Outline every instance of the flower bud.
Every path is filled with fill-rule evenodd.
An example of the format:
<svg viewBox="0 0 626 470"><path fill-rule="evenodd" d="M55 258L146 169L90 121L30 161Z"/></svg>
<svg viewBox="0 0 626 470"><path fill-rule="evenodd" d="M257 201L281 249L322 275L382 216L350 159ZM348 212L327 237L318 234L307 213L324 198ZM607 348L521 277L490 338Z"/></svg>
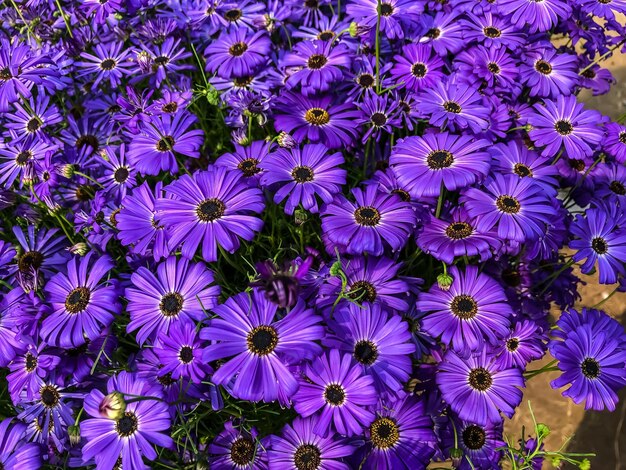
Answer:
<svg viewBox="0 0 626 470"><path fill-rule="evenodd" d="M457 448L452 448L450 451L450 455L452 462L452 466L453 468L457 468L461 465L463 456L463 452L461 449Z"/></svg>
<svg viewBox="0 0 626 470"><path fill-rule="evenodd" d="M81 440L80 427L76 425L70 425L68 428L68 432L69 436L70 444L74 446L79 444Z"/></svg>
<svg viewBox="0 0 626 470"><path fill-rule="evenodd" d="M84 256L89 250L89 248L87 244L83 242L79 242L72 246L67 248L67 252L68 251L72 254L77 254L80 256Z"/></svg>
<svg viewBox="0 0 626 470"><path fill-rule="evenodd" d="M536 431L537 431L537 437L538 439L542 439L549 435L550 434L550 430L548 426L542 423L538 423Z"/></svg>
<svg viewBox="0 0 626 470"><path fill-rule="evenodd" d="M279 134L277 141L280 147L291 149L297 146L297 142L294 140L292 136L287 133L283 131Z"/></svg>
<svg viewBox="0 0 626 470"><path fill-rule="evenodd" d="M591 464L589 460L590 459L584 458L579 464L579 469L584 470L590 470L591 468Z"/></svg>
<svg viewBox="0 0 626 470"><path fill-rule="evenodd" d="M99 412L102 417L111 419L115 420L121 418L124 414L126 407L126 403L123 395L119 392L113 392L106 396L105 396L99 406Z"/></svg>
<svg viewBox="0 0 626 470"><path fill-rule="evenodd" d="M294 215L294 222L296 226L300 226L305 223L308 219L308 215L307 211L300 209L296 209Z"/></svg>
<svg viewBox="0 0 626 470"><path fill-rule="evenodd" d="M440 289L447 291L449 290L451 285L453 281L453 279L450 275L446 273L443 273L437 276L437 283Z"/></svg>
<svg viewBox="0 0 626 470"><path fill-rule="evenodd" d="M65 177L69 179L72 178L77 170L76 165L72 164L65 164L61 169L61 174Z"/></svg>
<svg viewBox="0 0 626 470"><path fill-rule="evenodd" d="M340 261L335 261L331 266L329 272L331 276L338 276L339 274L342 270L342 265Z"/></svg>

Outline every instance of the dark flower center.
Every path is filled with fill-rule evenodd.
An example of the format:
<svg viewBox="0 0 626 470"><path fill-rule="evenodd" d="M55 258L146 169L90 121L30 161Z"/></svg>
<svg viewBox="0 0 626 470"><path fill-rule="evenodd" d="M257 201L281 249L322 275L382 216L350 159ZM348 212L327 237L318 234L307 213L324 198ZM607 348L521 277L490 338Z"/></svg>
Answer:
<svg viewBox="0 0 626 470"><path fill-rule="evenodd" d="M584 376L590 379L596 379L600 374L600 365L594 358L586 357L583 361L581 365L581 369Z"/></svg>
<svg viewBox="0 0 626 470"><path fill-rule="evenodd" d="M506 349L511 352L515 352L518 348L520 343L518 338L511 338L506 341Z"/></svg>
<svg viewBox="0 0 626 470"><path fill-rule="evenodd" d="M310 56L307 63L309 69L319 69L323 67L328 61L327 57L321 54L313 54L315 55Z"/></svg>
<svg viewBox="0 0 626 470"><path fill-rule="evenodd" d="M571 168L579 172L582 172L585 168L586 166L584 160L580 159L570 159L568 163Z"/></svg>
<svg viewBox="0 0 626 470"><path fill-rule="evenodd" d="M116 104L114 104L110 106L109 107L107 110L108 113L113 114L114 114L120 111L122 107Z"/></svg>
<svg viewBox="0 0 626 470"><path fill-rule="evenodd" d="M610 190L616 194L621 195L625 195L626 193L626 187L621 182L617 181L612 181L609 186Z"/></svg>
<svg viewBox="0 0 626 470"><path fill-rule="evenodd" d="M56 387L52 385L44 385L40 390L40 395L41 403L47 408L52 408L56 407L59 403L60 399L60 395Z"/></svg>
<svg viewBox="0 0 626 470"><path fill-rule="evenodd" d="M212 222L220 218L224 215L226 207L224 203L220 200L215 198L211 198L204 201L199 204L196 209L196 214L199 220L203 222Z"/></svg>
<svg viewBox="0 0 626 470"><path fill-rule="evenodd" d="M308 8L314 9L318 8L319 4L319 1L317 0L305 0L304 3L304 5Z"/></svg>
<svg viewBox="0 0 626 470"><path fill-rule="evenodd" d="M99 148L99 142L97 137L93 135L87 134L88 135L83 135L79 137L76 141L76 147L81 148L85 147L86 145L91 146L96 152Z"/></svg>
<svg viewBox="0 0 626 470"><path fill-rule="evenodd" d="M478 307L477 303L474 298L466 294L462 294L454 297L450 305L450 309L455 316L463 320L467 320L471 319L475 317L478 311Z"/></svg>
<svg viewBox="0 0 626 470"><path fill-rule="evenodd" d="M309 182L313 180L314 175L313 171L310 167L306 166L298 166L293 169L291 175L295 182L302 183Z"/></svg>
<svg viewBox="0 0 626 470"><path fill-rule="evenodd" d="M370 426L370 438L375 448L386 449L394 446L400 439L399 427L392 419L384 417L378 417Z"/></svg>
<svg viewBox="0 0 626 470"><path fill-rule="evenodd" d="M125 412L121 418L116 421L115 429L118 434L123 437L127 437L133 435L137 430L138 426L138 422L137 418L135 414L131 412Z"/></svg>
<svg viewBox="0 0 626 470"><path fill-rule="evenodd" d="M366 340L362 340L357 342L355 346L353 355L357 361L365 365L372 365L376 360L378 356L378 352L377 347L373 342Z"/></svg>
<svg viewBox="0 0 626 470"><path fill-rule="evenodd" d="M414 63L411 68L411 72L414 77L418 78L422 78L426 75L427 71L427 67L426 64L420 62Z"/></svg>
<svg viewBox="0 0 626 470"><path fill-rule="evenodd" d="M229 51L230 54L235 57L238 57L242 55L247 51L248 47L244 42L238 42L230 46Z"/></svg>
<svg viewBox="0 0 626 470"><path fill-rule="evenodd" d="M179 356L180 361L186 364L190 363L193 359L193 349L189 346L184 346L180 349Z"/></svg>
<svg viewBox="0 0 626 470"><path fill-rule="evenodd" d="M598 0L599 3L604 4L608 4L612 2L612 0Z"/></svg>
<svg viewBox="0 0 626 470"><path fill-rule="evenodd" d="M381 3L379 7L379 13L383 16L387 17L393 14L394 10L393 6L391 4L387 3Z"/></svg>
<svg viewBox="0 0 626 470"><path fill-rule="evenodd" d="M258 166L259 160L252 158L248 158L243 160L238 164L238 168L243 172L245 177L251 177L260 172L262 170Z"/></svg>
<svg viewBox="0 0 626 470"><path fill-rule="evenodd" d="M324 395L325 402L333 406L341 406L345 401L346 396L345 391L341 385L337 384L330 384L326 386L323 396Z"/></svg>
<svg viewBox="0 0 626 470"><path fill-rule="evenodd" d="M154 59L154 64L158 66L163 66L169 63L169 58L165 56L159 56Z"/></svg>
<svg viewBox="0 0 626 470"><path fill-rule="evenodd" d="M86 287L81 286L73 289L67 296L65 302L65 308L69 313L74 314L84 311L87 307L89 303L90 299L90 290Z"/></svg>
<svg viewBox="0 0 626 470"><path fill-rule="evenodd" d="M167 387L175 383L176 381L172 378L172 374L168 373L161 376L157 376L157 379L160 384L166 387Z"/></svg>
<svg viewBox="0 0 626 470"><path fill-rule="evenodd" d="M17 155L16 160L16 164L19 166L24 166L33 156L32 152L30 151L22 151Z"/></svg>
<svg viewBox="0 0 626 470"><path fill-rule="evenodd" d="M75 358L80 357L86 353L88 349L90 341L88 339L84 344L78 347L73 348L66 350L66 353L68 357Z"/></svg>
<svg viewBox="0 0 626 470"><path fill-rule="evenodd" d="M402 189L394 189L390 192L393 194L397 194L400 198L402 201L406 202L410 201L410 194L406 191Z"/></svg>
<svg viewBox="0 0 626 470"><path fill-rule="evenodd" d="M514 173L521 177L526 177L531 176L533 175L532 171L527 165L520 163L516 163L514 167Z"/></svg>
<svg viewBox="0 0 626 470"><path fill-rule="evenodd" d="M224 16L228 21L233 22L238 20L242 17L243 13L242 10L238 9L232 9L225 12Z"/></svg>
<svg viewBox="0 0 626 470"><path fill-rule="evenodd" d="M357 79L357 83L363 88L370 88L374 85L375 81L375 77L372 75L368 73L364 73L360 75L359 75Z"/></svg>
<svg viewBox="0 0 626 470"><path fill-rule="evenodd" d="M555 129L559 134L564 136L567 135L571 134L574 128L570 122L566 120L560 120L555 123Z"/></svg>
<svg viewBox="0 0 626 470"><path fill-rule="evenodd" d="M354 213L355 220L359 225L368 226L376 226L380 221L381 217L379 211L375 208L370 206L358 207Z"/></svg>
<svg viewBox="0 0 626 470"><path fill-rule="evenodd" d="M328 112L320 108L312 108L307 110L305 114L305 120L309 123L313 125L323 125L327 124L330 120L330 116Z"/></svg>
<svg viewBox="0 0 626 470"><path fill-rule="evenodd" d="M18 268L21 272L26 273L30 272L32 268L33 269L37 269L41 267L45 258L41 252L37 251L27 251L20 256L18 260Z"/></svg>
<svg viewBox="0 0 626 470"><path fill-rule="evenodd" d="M12 78L12 75L9 67L5 67L1 69L0 70L0 80L8 80Z"/></svg>
<svg viewBox="0 0 626 470"><path fill-rule="evenodd" d="M478 450L482 448L485 444L486 440L486 433L483 429L476 425L469 425L463 430L462 435L463 442L466 447L471 450Z"/></svg>
<svg viewBox="0 0 626 470"><path fill-rule="evenodd" d="M368 302L373 303L376 299L377 295L375 287L368 281L360 280L362 281L356 281L350 288L347 295L352 299L361 302Z"/></svg>
<svg viewBox="0 0 626 470"><path fill-rule="evenodd" d="M234 85L237 87L242 88L246 87L251 84L254 78L253 76L246 76L242 77L238 77L233 80Z"/></svg>
<svg viewBox="0 0 626 470"><path fill-rule="evenodd" d="M115 60L110 58L107 58L101 62L100 67L102 70L109 71L116 67L116 65L117 65Z"/></svg>
<svg viewBox="0 0 626 470"><path fill-rule="evenodd" d="M581 73L582 76L586 78L591 79L595 78L596 74L595 73L592 69L587 69Z"/></svg>
<svg viewBox="0 0 626 470"><path fill-rule="evenodd" d="M592 239L591 246L593 250L597 253L601 255L607 253L608 249L608 245L604 239L600 237L596 237Z"/></svg>
<svg viewBox="0 0 626 470"><path fill-rule="evenodd" d="M497 208L501 211L510 214L514 214L519 212L521 208L519 201L515 198L511 196L507 195L502 195L497 198L496 203Z"/></svg>
<svg viewBox="0 0 626 470"><path fill-rule="evenodd" d="M120 167L115 170L114 175L114 180L118 183L122 184L123 183L128 179L129 175L129 169L126 167Z"/></svg>
<svg viewBox="0 0 626 470"><path fill-rule="evenodd" d="M42 123L41 122L37 117L32 117L28 122L26 127L29 132L35 132L40 129Z"/></svg>
<svg viewBox="0 0 626 470"><path fill-rule="evenodd" d="M452 239L457 240L463 239L468 237L472 234L473 230L472 226L465 222L456 222L451 224L447 227L445 232L447 237Z"/></svg>
<svg viewBox="0 0 626 470"><path fill-rule="evenodd" d="M385 125L387 121L387 117L384 113L378 112L377 112L373 114L372 115L370 119L373 125L377 127L381 127Z"/></svg>
<svg viewBox="0 0 626 470"><path fill-rule="evenodd" d="M508 285L512 287L517 287L521 284L522 280L521 276L518 270L511 268L507 268L503 270L501 276L503 281Z"/></svg>
<svg viewBox="0 0 626 470"><path fill-rule="evenodd" d="M488 390L491 386L493 382L493 378L488 370L482 367L477 367L479 368L472 369L469 374L468 381L471 387L474 389L482 392Z"/></svg>
<svg viewBox="0 0 626 470"><path fill-rule="evenodd" d="M173 136L168 135L163 137L157 142L156 149L161 152L165 152L170 151L172 150L175 143Z"/></svg>
<svg viewBox="0 0 626 470"><path fill-rule="evenodd" d="M437 150L429 153L427 159L427 163L430 169L434 170L438 170L449 167L451 166L454 160L453 155L449 151L445 150Z"/></svg>
<svg viewBox="0 0 626 470"><path fill-rule="evenodd" d="M184 302L182 295L176 292L171 292L165 294L161 299L159 305L159 309L164 317L172 317L178 315L183 308Z"/></svg>
<svg viewBox="0 0 626 470"><path fill-rule="evenodd" d="M178 108L178 104L175 102L169 102L162 106L162 111L166 113L174 113L176 112Z"/></svg>
<svg viewBox="0 0 626 470"><path fill-rule="evenodd" d="M440 36L441 32L442 31L438 28L432 28L434 29L430 29L426 34L426 36L432 39L436 39Z"/></svg>
<svg viewBox="0 0 626 470"><path fill-rule="evenodd" d="M299 470L317 470L321 463L321 451L317 446L310 444L303 444L298 447L294 455L294 465Z"/></svg>
<svg viewBox="0 0 626 470"><path fill-rule="evenodd" d="M38 358L30 353L25 354L25 368L27 372L31 372L36 369L38 362Z"/></svg>
<svg viewBox="0 0 626 470"><path fill-rule="evenodd" d="M238 466L245 466L253 462L255 453L255 445L251 438L244 437L240 437L232 443L230 453L231 460Z"/></svg>
<svg viewBox="0 0 626 470"><path fill-rule="evenodd" d="M488 26L483 28L483 31L484 35L490 38L496 38L501 36L501 31L495 27L493 26Z"/></svg>
<svg viewBox="0 0 626 470"><path fill-rule="evenodd" d="M462 109L460 105L457 103L453 101L445 101L447 102L443 103L443 108L448 112L454 113L457 114L461 113Z"/></svg>
<svg viewBox="0 0 626 470"><path fill-rule="evenodd" d="M621 143L626 144L626 132L620 132L619 136L618 138Z"/></svg>
<svg viewBox="0 0 626 470"><path fill-rule="evenodd" d="M276 330L272 326L264 325L256 327L249 332L247 336L247 344L248 350L257 355L264 356L273 352L278 343L278 335Z"/></svg>
<svg viewBox="0 0 626 470"><path fill-rule="evenodd" d="M552 68L551 64L543 60L539 60L535 62L535 70L542 74L547 75L548 75L552 72Z"/></svg>
<svg viewBox="0 0 626 470"><path fill-rule="evenodd" d="M317 37L320 40L324 41L328 41L334 38L335 37L335 33L333 31L327 30L319 33Z"/></svg>
<svg viewBox="0 0 626 470"><path fill-rule="evenodd" d="M109 217L110 223L115 227L117 227L117 215L121 212L121 208L117 208L113 211L112 211Z"/></svg>
<svg viewBox="0 0 626 470"><path fill-rule="evenodd" d="M489 62L487 65L487 69L493 74L499 74L500 72L500 68L498 64L494 62Z"/></svg>

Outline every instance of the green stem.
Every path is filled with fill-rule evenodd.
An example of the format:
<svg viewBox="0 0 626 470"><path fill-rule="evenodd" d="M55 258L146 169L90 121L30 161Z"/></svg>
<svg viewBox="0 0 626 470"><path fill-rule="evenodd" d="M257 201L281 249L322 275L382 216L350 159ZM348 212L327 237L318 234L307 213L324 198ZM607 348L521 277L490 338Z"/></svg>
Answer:
<svg viewBox="0 0 626 470"><path fill-rule="evenodd" d="M66 29L70 37L73 38L73 34L71 30L71 26L69 22L68 18L63 9L60 3L60 0L55 0L55 2L63 19L66 26Z"/></svg>
<svg viewBox="0 0 626 470"><path fill-rule="evenodd" d="M440 216L443 204L444 196L444 190L445 190L444 186L443 181L442 181L440 189L440 192L438 200L437 205L435 216L437 219Z"/></svg>
<svg viewBox="0 0 626 470"><path fill-rule="evenodd" d="M376 81L377 93L380 94L381 92L380 67L380 26L381 4L381 0L377 0L377 16L376 33L375 40L376 62Z"/></svg>

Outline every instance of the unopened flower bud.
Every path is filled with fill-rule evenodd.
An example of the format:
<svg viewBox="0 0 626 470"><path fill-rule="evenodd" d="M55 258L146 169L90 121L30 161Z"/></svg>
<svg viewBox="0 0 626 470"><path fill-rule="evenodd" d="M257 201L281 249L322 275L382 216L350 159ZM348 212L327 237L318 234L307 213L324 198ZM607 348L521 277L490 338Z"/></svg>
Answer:
<svg viewBox="0 0 626 470"><path fill-rule="evenodd" d="M144 73L150 73L152 69L154 62L152 57L149 53L145 51L140 51L136 56L137 65L139 66L140 70Z"/></svg>
<svg viewBox="0 0 626 470"><path fill-rule="evenodd" d="M537 437L538 439L542 439L549 435L550 434L550 430L548 426L542 423L538 423L537 426Z"/></svg>
<svg viewBox="0 0 626 470"><path fill-rule="evenodd" d="M99 406L99 412L102 417L111 419L115 420L121 418L124 414L126 407L126 403L123 395L119 392L113 392L106 396L105 396Z"/></svg>
<svg viewBox="0 0 626 470"><path fill-rule="evenodd" d="M67 252L68 251L72 254L76 254L80 256L83 256L88 252L89 248L86 243L82 242L79 242L72 246L67 248Z"/></svg>
<svg viewBox="0 0 626 470"><path fill-rule="evenodd" d="M72 178L77 170L76 165L72 164L65 164L61 169L61 173L64 177L69 178L67 179Z"/></svg>
<svg viewBox="0 0 626 470"><path fill-rule="evenodd" d="M296 209L294 215L294 222L296 226L300 226L305 223L308 219L308 215L307 211L300 209Z"/></svg>
<svg viewBox="0 0 626 470"><path fill-rule="evenodd" d="M79 444L81 440L80 427L76 425L70 425L68 428L69 439L71 445L77 445Z"/></svg>
<svg viewBox="0 0 626 470"><path fill-rule="evenodd" d="M584 470L590 470L591 468L591 464L589 460L590 459L584 458L579 464L579 469Z"/></svg>
<svg viewBox="0 0 626 470"><path fill-rule="evenodd" d="M298 143L294 140L292 136L287 133L283 131L279 135L277 141L280 147L291 149L296 147Z"/></svg>
<svg viewBox="0 0 626 470"><path fill-rule="evenodd" d="M339 274L342 270L342 265L340 261L335 261L331 266L329 272L331 276L338 276Z"/></svg>
<svg viewBox="0 0 626 470"><path fill-rule="evenodd" d="M452 448L450 451L450 455L452 462L452 467L454 468L458 468L462 462L463 455L463 451L461 449L457 448Z"/></svg>
<svg viewBox="0 0 626 470"><path fill-rule="evenodd" d="M443 273L437 276L437 283L440 289L447 291L449 290L451 285L453 281L453 279L450 275L446 273Z"/></svg>

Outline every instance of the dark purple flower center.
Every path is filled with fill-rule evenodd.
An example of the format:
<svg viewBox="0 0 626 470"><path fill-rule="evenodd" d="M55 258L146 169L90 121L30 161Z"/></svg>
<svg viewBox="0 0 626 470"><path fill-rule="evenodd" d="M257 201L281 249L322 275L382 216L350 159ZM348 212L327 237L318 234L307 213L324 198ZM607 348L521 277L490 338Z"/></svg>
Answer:
<svg viewBox="0 0 626 470"><path fill-rule="evenodd" d="M471 450L478 450L482 448L485 444L486 440L486 434L485 430L480 427L476 425L469 425L463 430L462 435L463 442L466 447Z"/></svg>
<svg viewBox="0 0 626 470"><path fill-rule="evenodd" d="M166 113L175 113L178 109L178 103L174 102L169 102L162 106L162 111Z"/></svg>
<svg viewBox="0 0 626 470"><path fill-rule="evenodd" d="M500 195L496 200L496 205L498 209L502 212L510 214L514 214L520 212L521 206L518 200L512 196L506 195Z"/></svg>
<svg viewBox="0 0 626 470"><path fill-rule="evenodd" d="M532 171L527 165L520 163L516 163L513 170L515 174L516 174L521 177L528 177L533 175Z"/></svg>
<svg viewBox="0 0 626 470"><path fill-rule="evenodd" d="M182 295L176 292L171 292L165 294L161 299L159 305L159 309L163 316L168 317L172 317L178 315L183 308L184 302Z"/></svg>
<svg viewBox="0 0 626 470"><path fill-rule="evenodd" d="M375 208L370 206L358 207L354 213L355 220L359 225L366 226L375 226L379 224L381 217L379 211Z"/></svg>
<svg viewBox="0 0 626 470"><path fill-rule="evenodd" d="M327 404L334 406L341 406L345 401L346 394L344 389L341 385L337 384L330 384L325 387L323 396Z"/></svg>
<svg viewBox="0 0 626 470"><path fill-rule="evenodd" d="M312 108L307 110L305 114L305 120L309 123L313 125L323 125L327 124L330 120L330 116L328 112L320 108Z"/></svg>
<svg viewBox="0 0 626 470"><path fill-rule="evenodd" d="M109 106L107 110L108 113L113 114L114 114L120 111L122 107L116 104L112 104L114 105Z"/></svg>
<svg viewBox="0 0 626 470"><path fill-rule="evenodd" d="M621 143L626 144L626 132L620 132L619 136L618 138Z"/></svg>
<svg viewBox="0 0 626 470"><path fill-rule="evenodd" d="M582 172L585 168L586 166L584 160L580 159L569 159L569 166L573 169L579 172Z"/></svg>
<svg viewBox="0 0 626 470"><path fill-rule="evenodd" d="M450 309L455 316L463 320L468 320L474 318L478 312L478 305L473 297L465 294L461 294L454 297L450 305Z"/></svg>
<svg viewBox="0 0 626 470"><path fill-rule="evenodd" d="M33 157L33 153L30 151L21 151L17 156L15 161L18 166L23 166Z"/></svg>
<svg viewBox="0 0 626 470"><path fill-rule="evenodd" d="M12 75L9 67L5 67L1 69L0 70L0 80L8 80L12 78Z"/></svg>
<svg viewBox="0 0 626 470"><path fill-rule="evenodd" d="M240 19L243 15L243 14L242 10L238 9L232 9L225 12L224 17L227 21L234 22Z"/></svg>
<svg viewBox="0 0 626 470"><path fill-rule="evenodd" d="M394 10L393 6L389 3L381 3L378 8L380 15L387 17L392 15L394 11Z"/></svg>
<svg viewBox="0 0 626 470"><path fill-rule="evenodd" d="M35 270L41 267L45 258L41 252L37 251L25 251L18 259L18 268L21 272L26 273L30 272L34 269Z"/></svg>
<svg viewBox="0 0 626 470"><path fill-rule="evenodd" d="M248 158L241 161L238 165L238 169L241 170L246 177L251 177L260 172L262 170L258 166L259 160L252 158Z"/></svg>
<svg viewBox="0 0 626 470"><path fill-rule="evenodd" d="M90 290L86 287L81 286L73 289L67 296L65 302L65 308L69 313L74 314L84 311L87 307L89 303L90 299Z"/></svg>
<svg viewBox="0 0 626 470"><path fill-rule="evenodd" d="M352 285L348 291L347 295L352 299L359 302L369 302L371 303L375 301L377 297L376 289L371 283L367 281L361 280L362 281L357 281Z"/></svg>
<svg viewBox="0 0 626 470"><path fill-rule="evenodd" d="M203 201L197 206L196 210L196 214L199 220L203 222L212 222L220 218L224 215L226 207L224 203L220 200L216 198L212 198Z"/></svg>
<svg viewBox="0 0 626 470"><path fill-rule="evenodd" d="M170 386L176 382L172 377L172 373L166 373L166 374L158 376L157 377L158 382L162 385L166 387Z"/></svg>
<svg viewBox="0 0 626 470"><path fill-rule="evenodd" d="M552 72L552 68L551 64L546 61L540 59L540 60L536 61L534 66L535 70L544 75L548 75Z"/></svg>
<svg viewBox="0 0 626 470"><path fill-rule="evenodd" d="M471 387L476 390L483 392L489 389L493 383L493 379L491 373L486 369L482 367L479 367L471 370L468 377L468 381Z"/></svg>
<svg viewBox="0 0 626 470"><path fill-rule="evenodd" d="M507 268L502 271L501 277L503 281L508 285L512 287L517 287L521 284L522 280L521 276L518 270L511 268Z"/></svg>
<svg viewBox="0 0 626 470"><path fill-rule="evenodd" d="M586 78L591 79L595 78L596 74L594 70L592 69L588 69L582 72L581 71L581 75Z"/></svg>
<svg viewBox="0 0 626 470"><path fill-rule="evenodd" d="M381 449L387 449L393 447L400 439L400 431L399 427L392 419L385 417L378 417L370 426L370 438L374 447Z"/></svg>
<svg viewBox="0 0 626 470"><path fill-rule="evenodd" d="M274 327L267 325L263 325L256 327L249 332L247 336L247 346L249 351L259 356L265 356L273 352L278 343L278 335L276 330Z"/></svg>
<svg viewBox="0 0 626 470"><path fill-rule="evenodd" d="M169 63L170 59L169 57L165 56L159 56L154 59L154 63L157 67L160 66L164 66Z"/></svg>
<svg viewBox="0 0 626 470"><path fill-rule="evenodd" d="M242 42L238 42L230 46L229 51L230 55L235 56L233 57L238 57L242 55L247 51L248 47L247 43Z"/></svg>
<svg viewBox="0 0 626 470"><path fill-rule="evenodd" d="M127 181L127 180L129 176L129 169L126 167L120 167L115 170L114 175L114 179L117 183L121 184Z"/></svg>
<svg viewBox="0 0 626 470"><path fill-rule="evenodd" d="M90 342L89 340L85 340L87 341L79 347L71 348L67 350L66 351L67 356L73 358L81 357L82 356L87 352Z"/></svg>
<svg viewBox="0 0 626 470"><path fill-rule="evenodd" d="M493 74L499 74L500 72L500 68L498 64L494 62L489 62L487 65L487 69Z"/></svg>
<svg viewBox="0 0 626 470"><path fill-rule="evenodd" d="M117 64L115 60L110 58L107 58L101 62L100 67L102 70L109 71L116 67Z"/></svg>
<svg viewBox="0 0 626 470"><path fill-rule="evenodd" d="M60 399L60 395L56 387L52 385L43 385L40 390L40 399L42 404L47 408L52 408L56 407L59 403Z"/></svg>
<svg viewBox="0 0 626 470"><path fill-rule="evenodd" d="M610 183L609 187L611 191L618 195L625 195L626 193L626 187L620 182L615 180Z"/></svg>
<svg viewBox="0 0 626 470"><path fill-rule="evenodd" d="M28 132L35 132L40 129L42 123L41 122L39 118L36 117L32 117L28 122L26 127L27 127Z"/></svg>
<svg viewBox="0 0 626 470"><path fill-rule="evenodd" d="M38 364L38 358L29 352L25 356L25 369L27 372L31 372L36 369L36 368Z"/></svg>
<svg viewBox="0 0 626 470"><path fill-rule="evenodd" d="M184 346L180 349L179 353L179 357L180 361L186 364L189 364L194 358L193 353L193 349L189 346Z"/></svg>
<svg viewBox="0 0 626 470"><path fill-rule="evenodd" d="M456 222L449 225L446 229L446 236L451 239L456 240L464 239L470 236L473 232L472 226L465 222Z"/></svg>
<svg viewBox="0 0 626 470"><path fill-rule="evenodd" d="M492 38L496 38L501 36L501 31L495 27L493 26L488 26L483 28L483 32L486 37Z"/></svg>
<svg viewBox="0 0 626 470"><path fill-rule="evenodd" d="M592 239L591 244L592 249L598 254L600 255L604 254L608 252L608 245L605 239L600 237L596 237Z"/></svg>
<svg viewBox="0 0 626 470"><path fill-rule="evenodd" d="M363 88L371 88L375 83L375 78L372 74L366 73L362 73L364 74L360 74L357 78L357 83Z"/></svg>
<svg viewBox="0 0 626 470"><path fill-rule="evenodd" d="M402 201L406 202L410 201L410 195L407 191L397 188L399 189L394 189L390 192L393 194L397 194L400 198Z"/></svg>
<svg viewBox="0 0 626 470"><path fill-rule="evenodd" d="M518 338L511 338L506 341L506 349L511 352L515 352L518 348L520 344L520 342Z"/></svg>
<svg viewBox="0 0 626 470"><path fill-rule="evenodd" d="M253 462L255 454L255 445L251 438L245 437L240 437L232 443L230 453L231 460L238 466L246 466L252 462Z"/></svg>
<svg viewBox="0 0 626 470"><path fill-rule="evenodd" d="M77 139L75 144L77 148L82 148L86 146L91 146L96 152L99 148L99 142L96 136L90 134L86 134L81 136Z"/></svg>
<svg viewBox="0 0 626 470"><path fill-rule="evenodd" d="M430 169L434 170L438 170L449 167L451 166L454 160L452 153L446 150L436 150L429 153L427 157L427 163Z"/></svg>
<svg viewBox="0 0 626 470"><path fill-rule="evenodd" d="M305 7L313 9L317 9L319 5L319 1L317 0L305 0L304 3Z"/></svg>
<svg viewBox="0 0 626 470"><path fill-rule="evenodd" d="M291 175L295 182L300 183L304 183L312 181L314 178L314 174L312 168L305 166L296 166L292 171Z"/></svg>
<svg viewBox="0 0 626 470"><path fill-rule="evenodd" d="M367 365L372 365L376 360L378 356L378 352L377 347L373 342L366 340L361 340L355 345L353 354L356 360L362 364Z"/></svg>
<svg viewBox="0 0 626 470"><path fill-rule="evenodd" d="M380 112L374 112L376 113L372 114L370 119L372 123L375 127L381 127L385 125L387 121L387 117L384 113Z"/></svg>
<svg viewBox="0 0 626 470"><path fill-rule="evenodd" d="M328 41L334 38L335 37L335 33L334 32L330 30L320 32L317 36L317 39L324 41Z"/></svg>
<svg viewBox="0 0 626 470"><path fill-rule="evenodd" d="M175 143L175 139L170 135L168 135L163 137L157 142L156 149L161 152L167 152L172 150Z"/></svg>
<svg viewBox="0 0 626 470"><path fill-rule="evenodd" d="M233 80L233 82L235 86L240 88L244 88L251 84L254 78L253 76L246 76L242 77L238 77Z"/></svg>
<svg viewBox="0 0 626 470"><path fill-rule="evenodd" d="M411 71L412 75L417 78L422 78L426 75L427 71L427 67L425 63L419 62L412 64Z"/></svg>
<svg viewBox="0 0 626 470"><path fill-rule="evenodd" d="M558 120L555 124L555 129L559 134L564 136L567 135L571 134L574 129L572 125L569 121L565 120Z"/></svg>
<svg viewBox="0 0 626 470"><path fill-rule="evenodd" d="M597 1L601 4L608 4L612 2L612 0L599 0Z"/></svg>
<svg viewBox="0 0 626 470"><path fill-rule="evenodd" d="M460 105L457 103L453 101L447 101L443 103L443 108L448 112L452 113L457 114L461 113L462 109Z"/></svg>
<svg viewBox="0 0 626 470"><path fill-rule="evenodd" d="M441 32L442 31L438 28L432 28L426 33L426 37L428 37L432 39L436 39L440 36Z"/></svg>
<svg viewBox="0 0 626 470"><path fill-rule="evenodd" d="M320 467L321 461L321 451L316 445L310 444L303 444L297 448L293 458L296 469L301 470L316 470Z"/></svg>
<svg viewBox="0 0 626 470"><path fill-rule="evenodd" d="M307 65L309 69L321 69L328 61L327 57L322 54L315 54L310 56L307 62Z"/></svg>
<svg viewBox="0 0 626 470"><path fill-rule="evenodd" d="M116 421L115 429L118 434L123 437L127 437L133 435L137 431L138 427L138 420L135 414L131 412L125 412L121 418Z"/></svg>
<svg viewBox="0 0 626 470"><path fill-rule="evenodd" d="M592 358L588 357L583 360L581 364L581 369L584 376L590 379L596 379L600 374L601 369L599 362Z"/></svg>

